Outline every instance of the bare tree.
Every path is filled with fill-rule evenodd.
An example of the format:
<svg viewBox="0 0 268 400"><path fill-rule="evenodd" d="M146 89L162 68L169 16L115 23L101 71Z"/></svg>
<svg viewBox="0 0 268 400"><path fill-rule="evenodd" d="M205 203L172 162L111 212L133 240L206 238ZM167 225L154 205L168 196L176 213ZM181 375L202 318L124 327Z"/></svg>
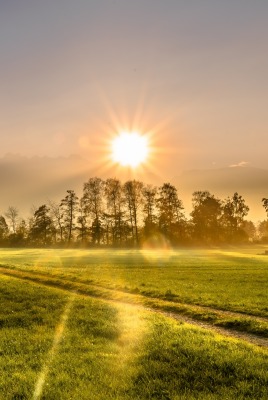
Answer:
<svg viewBox="0 0 268 400"><path fill-rule="evenodd" d="M122 243L123 235L123 226L124 228L123 219L124 214L123 207L123 189L120 181L116 179L112 178L106 180L105 185L105 193L107 204L107 212L105 218L107 222L107 226L111 225L112 242L114 245L119 243L120 244Z"/></svg>
<svg viewBox="0 0 268 400"><path fill-rule="evenodd" d="M64 211L61 205L62 204L57 204L57 203L50 200L49 199L50 214L55 226L56 226L59 233L60 241L63 242L64 226Z"/></svg>
<svg viewBox="0 0 268 400"><path fill-rule="evenodd" d="M77 229L79 233L77 238L83 243L86 241L88 234L88 230L86 218L84 200L83 202L83 198L79 200L78 212L79 214L77 219L77 223L78 223Z"/></svg>
<svg viewBox="0 0 268 400"><path fill-rule="evenodd" d="M128 209L129 215L129 219L131 227L133 243L138 245L139 243L138 221L139 211L143 202L142 190L143 188L143 183L135 180L131 180L126 182L123 187L124 192L125 196L125 201Z"/></svg>
<svg viewBox="0 0 268 400"><path fill-rule="evenodd" d="M101 239L103 231L102 222L103 205L104 189L104 181L101 179L96 177L94 178L90 178L89 181L84 184L83 197L83 201L86 213L91 216L92 220L91 229L93 242L100 244Z"/></svg>
<svg viewBox="0 0 268 400"><path fill-rule="evenodd" d="M12 229L13 233L16 233L17 224L18 220L18 217L19 213L17 208L12 206L9 206L7 212L6 211L5 215L9 222Z"/></svg>
<svg viewBox="0 0 268 400"><path fill-rule="evenodd" d="M145 236L148 236L153 233L156 229L157 222L156 209L156 202L157 188L151 185L148 185L144 186L142 191L144 202L143 210L144 216L144 232Z"/></svg>

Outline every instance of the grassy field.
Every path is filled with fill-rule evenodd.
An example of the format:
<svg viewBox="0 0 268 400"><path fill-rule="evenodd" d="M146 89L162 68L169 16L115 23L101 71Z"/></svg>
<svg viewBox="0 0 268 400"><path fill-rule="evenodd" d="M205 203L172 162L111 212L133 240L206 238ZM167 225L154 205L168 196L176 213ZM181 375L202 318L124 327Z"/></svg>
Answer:
<svg viewBox="0 0 268 400"><path fill-rule="evenodd" d="M254 345L170 318L158 312L166 310L211 324L251 334L264 338L268 337L268 305L267 298L268 258L261 256L263 249L259 248L225 250L182 250L161 252L145 251L79 250L36 250L6 249L0 250L0 370L0 399L14 400L33 399L78 399L132 399L268 399L268 350Z"/></svg>

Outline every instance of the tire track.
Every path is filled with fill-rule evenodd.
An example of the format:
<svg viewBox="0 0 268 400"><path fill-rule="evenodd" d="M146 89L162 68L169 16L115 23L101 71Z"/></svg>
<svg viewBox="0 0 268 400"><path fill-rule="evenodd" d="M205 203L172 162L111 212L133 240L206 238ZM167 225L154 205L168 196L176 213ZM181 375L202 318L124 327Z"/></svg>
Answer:
<svg viewBox="0 0 268 400"><path fill-rule="evenodd" d="M55 286L66 287L70 286L70 284L74 286L77 285L84 286L91 289L92 292L96 292L110 294L117 294L119 293L126 296L140 297L149 303L155 301L160 301L164 304L174 305L180 308L186 307L195 311L206 312L208 311L222 316L238 318L246 318L261 322L268 323L268 317L258 315L239 311L232 311L220 308L212 307L208 305L203 305L191 303L168 300L164 298L151 296L144 293L134 293L131 291L116 289L107 287L100 284L93 283L89 283L77 280L72 281L64 277L50 274L46 274L42 272L20 270L1 265L0 266L0 273L12 276L14 275L24 277L24 279L34 279L40 281L48 280L53 287L55 281Z"/></svg>
<svg viewBox="0 0 268 400"><path fill-rule="evenodd" d="M63 291L72 292L75 290L76 294L93 298L97 298L102 301L120 304L127 304L140 309L163 315L167 317L193 325L208 330L213 331L227 337L238 339L264 348L268 348L268 340L252 333L250 333L213 325L211 323L198 320L185 315L183 313L171 311L165 311L160 307L141 304L138 300L148 301L147 297L105 288L100 290L98 286L90 285L78 282L73 282L53 277L54 276L26 272L0 266L0 273L13 278L31 282L35 284L56 288ZM227 311L223 311L207 307L193 306L194 308L214 310L228 316L249 316L249 314L236 313ZM267 319L253 316L250 316L256 320L263 320L267 321ZM153 301L153 297L148 299ZM119 295L120 297L115 296L115 294Z"/></svg>

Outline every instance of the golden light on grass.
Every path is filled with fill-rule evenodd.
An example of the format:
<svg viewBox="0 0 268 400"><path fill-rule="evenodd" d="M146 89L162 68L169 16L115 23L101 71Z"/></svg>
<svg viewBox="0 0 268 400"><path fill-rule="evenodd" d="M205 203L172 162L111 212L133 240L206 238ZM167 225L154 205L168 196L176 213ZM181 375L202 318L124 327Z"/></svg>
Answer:
<svg viewBox="0 0 268 400"><path fill-rule="evenodd" d="M35 387L33 395L33 400L39 400L42 396L43 388L46 381L47 380L52 363L58 351L59 346L61 341L63 337L64 332L75 297L74 292L70 297L70 298L66 305L58 325L56 328L51 349L48 353L47 358L39 374Z"/></svg>
<svg viewBox="0 0 268 400"><path fill-rule="evenodd" d="M146 137L137 132L122 132L112 140L112 158L114 162L118 163L122 166L128 166L134 168L138 167L142 163L146 162L149 152L148 141Z"/></svg>
<svg viewBox="0 0 268 400"><path fill-rule="evenodd" d="M140 346L144 339L144 337L148 332L147 311L143 307L132 304L117 303L115 306L118 312L117 316L118 320L118 327L120 330L120 334L117 341L119 357L119 363L113 365L113 372L117 378L121 379L124 369L128 370L130 365L131 365Z"/></svg>

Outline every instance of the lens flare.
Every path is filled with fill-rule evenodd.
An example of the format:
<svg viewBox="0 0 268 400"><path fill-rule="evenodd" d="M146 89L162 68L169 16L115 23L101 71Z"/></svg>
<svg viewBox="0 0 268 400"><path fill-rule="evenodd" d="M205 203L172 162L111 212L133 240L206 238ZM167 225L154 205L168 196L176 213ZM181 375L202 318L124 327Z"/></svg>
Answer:
<svg viewBox="0 0 268 400"><path fill-rule="evenodd" d="M163 235L159 233L157 233L148 238L143 244L142 248L141 253L147 260L153 262L157 262L158 265L160 265L164 262L168 261L174 254L174 251L168 239Z"/></svg>

